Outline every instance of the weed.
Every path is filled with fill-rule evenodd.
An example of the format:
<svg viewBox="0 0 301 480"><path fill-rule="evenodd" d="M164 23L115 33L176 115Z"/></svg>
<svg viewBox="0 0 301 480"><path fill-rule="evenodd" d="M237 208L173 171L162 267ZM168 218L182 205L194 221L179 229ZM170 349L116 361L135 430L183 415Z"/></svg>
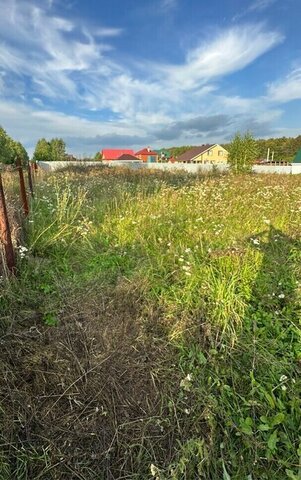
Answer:
<svg viewBox="0 0 301 480"><path fill-rule="evenodd" d="M300 178L279 176L234 176L206 177L177 173L133 171L123 169L71 170L40 178L19 256L20 275L9 282L4 278L0 298L3 335L1 342L1 436L0 475L4 478L42 478L128 479L193 480L200 477L209 480L280 480L300 478L300 439L301 407L300 358L301 231Z"/></svg>

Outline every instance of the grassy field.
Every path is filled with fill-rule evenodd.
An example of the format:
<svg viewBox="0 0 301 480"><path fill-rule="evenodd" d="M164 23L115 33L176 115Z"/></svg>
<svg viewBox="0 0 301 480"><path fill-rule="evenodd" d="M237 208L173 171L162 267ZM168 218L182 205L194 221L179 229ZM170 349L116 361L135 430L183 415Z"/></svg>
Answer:
<svg viewBox="0 0 301 480"><path fill-rule="evenodd" d="M301 176L241 176L195 177L184 173L144 172L104 169L68 171L40 178L19 251L17 277L9 281L2 277L0 300L1 343L0 354L0 480L74 479L87 480L127 479L188 480L301 480L301 355L300 332L301 254Z"/></svg>

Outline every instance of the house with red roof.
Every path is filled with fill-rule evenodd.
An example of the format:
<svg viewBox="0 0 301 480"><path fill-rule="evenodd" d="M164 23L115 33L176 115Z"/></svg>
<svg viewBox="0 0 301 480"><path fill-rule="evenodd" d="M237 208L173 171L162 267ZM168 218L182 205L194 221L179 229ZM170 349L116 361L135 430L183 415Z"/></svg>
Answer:
<svg viewBox="0 0 301 480"><path fill-rule="evenodd" d="M119 159L120 156L124 154L130 155L134 155L134 151L130 149L103 149L102 152L102 160L115 160Z"/></svg>
<svg viewBox="0 0 301 480"><path fill-rule="evenodd" d="M144 162L151 162L153 163L158 162L158 153L150 148L151 147L147 147L135 153L136 158L137 157Z"/></svg>

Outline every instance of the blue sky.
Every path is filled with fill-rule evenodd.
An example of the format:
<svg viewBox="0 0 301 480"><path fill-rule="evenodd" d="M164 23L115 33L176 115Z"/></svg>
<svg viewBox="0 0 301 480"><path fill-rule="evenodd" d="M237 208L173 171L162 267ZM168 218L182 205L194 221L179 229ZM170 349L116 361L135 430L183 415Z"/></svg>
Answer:
<svg viewBox="0 0 301 480"><path fill-rule="evenodd" d="M149 145L153 147L222 142L228 141L236 131L251 130L256 137L293 136L301 134L301 40L300 32L301 0L163 0L0 0L0 123L10 135L21 141L31 153L38 138L64 137L70 152L77 154L92 154L105 147L140 148Z"/></svg>

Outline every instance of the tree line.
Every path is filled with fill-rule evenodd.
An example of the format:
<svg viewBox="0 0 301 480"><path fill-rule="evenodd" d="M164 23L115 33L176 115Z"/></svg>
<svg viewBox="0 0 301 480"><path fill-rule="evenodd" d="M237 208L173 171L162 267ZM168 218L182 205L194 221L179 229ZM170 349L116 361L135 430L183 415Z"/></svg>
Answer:
<svg viewBox="0 0 301 480"><path fill-rule="evenodd" d="M270 160L273 151L274 153L273 158L275 162L284 161L288 162L292 161L297 152L301 149L301 135L300 135L296 137L285 137L265 139L257 139L255 140L257 147L257 159L266 159L268 149L270 149ZM223 144L224 148L229 149L230 144Z"/></svg>
<svg viewBox="0 0 301 480"><path fill-rule="evenodd" d="M66 160L66 144L62 138L54 138L48 141L44 138L38 140L35 148L33 156L33 161L37 162L40 161L59 161Z"/></svg>
<svg viewBox="0 0 301 480"><path fill-rule="evenodd" d="M267 153L269 147L270 150L270 160L273 151L274 153L273 157L276 162L285 161L289 162L292 161L297 152L297 151L301 149L301 135L295 137L284 137L264 139L254 139L256 146L256 153L257 157L254 160L267 158ZM170 151L172 156L177 157L194 147L190 145L186 145L184 146L176 147L172 147L165 149ZM225 149L229 151L230 146L235 137L235 135L231 142L221 144Z"/></svg>
<svg viewBox="0 0 301 480"><path fill-rule="evenodd" d="M251 157L253 162L254 160L267 158L267 150L270 149L270 158L277 162L282 161L292 161L297 151L301 149L301 135L294 137L285 137L265 139L255 139L249 132L244 135L236 134L230 143L221 144L228 150L233 152L233 142L236 149L241 152L243 150L242 143L248 145L247 150L252 152ZM66 144L62 138L54 138L48 141L44 138L40 138L36 144L33 156L33 161L53 161L68 160L69 157L66 153ZM19 157L24 164L28 162L29 158L25 148L21 143L11 138L1 126L0 129L0 163L9 164L14 163L16 157ZM171 155L176 158L193 147L189 145L167 148ZM101 152L97 152L94 159L101 160ZM246 163L243 154L242 161ZM247 157L251 155L248 152Z"/></svg>

